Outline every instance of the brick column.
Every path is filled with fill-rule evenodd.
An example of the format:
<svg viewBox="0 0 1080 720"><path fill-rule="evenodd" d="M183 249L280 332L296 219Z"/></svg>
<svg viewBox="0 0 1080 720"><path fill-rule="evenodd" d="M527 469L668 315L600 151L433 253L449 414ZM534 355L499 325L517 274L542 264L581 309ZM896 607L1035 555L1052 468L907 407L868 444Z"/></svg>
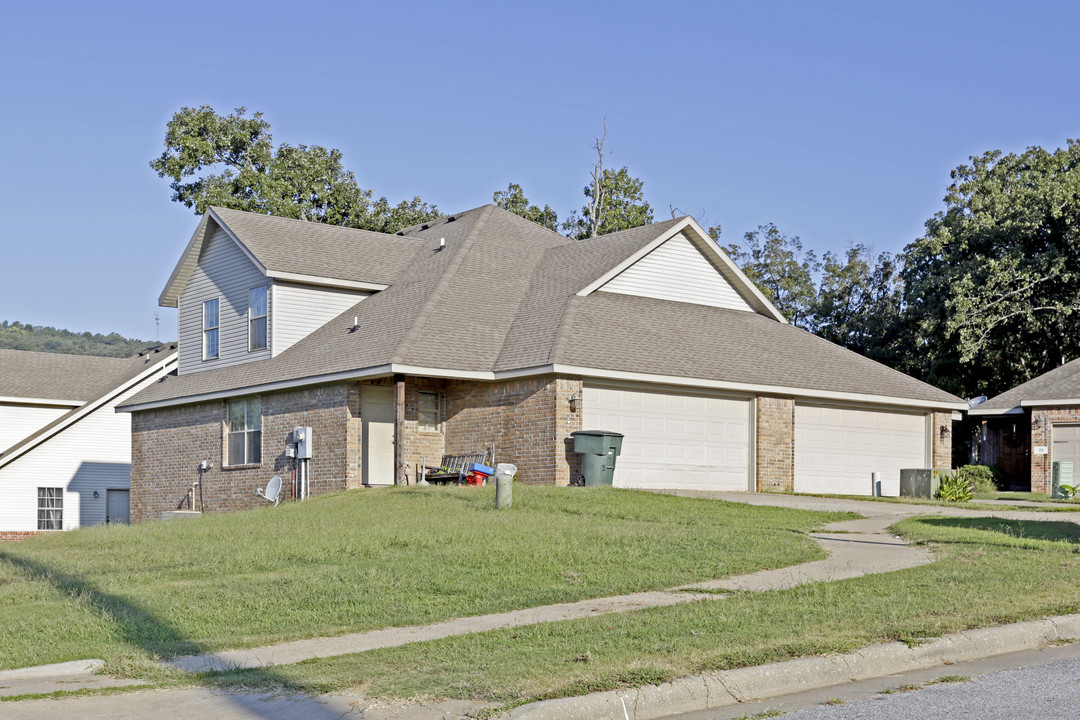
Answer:
<svg viewBox="0 0 1080 720"><path fill-rule="evenodd" d="M933 443L931 468L952 469L952 418L951 412L934 412L932 422Z"/></svg>
<svg viewBox="0 0 1080 720"><path fill-rule="evenodd" d="M756 490L760 492L765 491L794 491L794 397L758 396L756 400Z"/></svg>

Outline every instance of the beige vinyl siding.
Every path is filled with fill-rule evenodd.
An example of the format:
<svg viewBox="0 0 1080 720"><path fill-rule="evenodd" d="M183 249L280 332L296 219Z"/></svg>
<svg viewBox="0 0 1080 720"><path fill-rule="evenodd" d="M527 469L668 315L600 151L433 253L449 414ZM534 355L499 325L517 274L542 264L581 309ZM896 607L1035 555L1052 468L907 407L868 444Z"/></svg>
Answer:
<svg viewBox="0 0 1080 720"><path fill-rule="evenodd" d="M63 408L29 405L0 403L0 453L72 409L68 407Z"/></svg>
<svg viewBox="0 0 1080 720"><path fill-rule="evenodd" d="M250 289L270 283L243 251L223 230L218 229L204 246L195 271L180 297L178 309L179 373L184 374L234 365L271 357L274 341L268 337L268 347L263 350L248 352L248 306ZM203 361L202 313L203 301L219 298L219 355L217 359ZM268 292L268 327L273 321L274 307Z"/></svg>
<svg viewBox="0 0 1080 720"><path fill-rule="evenodd" d="M69 530L84 525L101 523L105 520L107 489L127 489L130 481L131 445L130 413L115 413L116 406L174 367L173 363L166 363L164 367L132 388L99 407L0 468L0 531L37 531L37 488L42 487L63 487L63 530ZM99 491L99 498L93 498L93 490Z"/></svg>
<svg viewBox="0 0 1080 720"><path fill-rule="evenodd" d="M369 295L368 292L277 282L271 288L272 304L275 308L271 328L273 355L277 355Z"/></svg>
<svg viewBox="0 0 1080 720"><path fill-rule="evenodd" d="M754 312L752 308L712 263L684 234L679 233L659 246L601 287L600 291L712 306Z"/></svg>

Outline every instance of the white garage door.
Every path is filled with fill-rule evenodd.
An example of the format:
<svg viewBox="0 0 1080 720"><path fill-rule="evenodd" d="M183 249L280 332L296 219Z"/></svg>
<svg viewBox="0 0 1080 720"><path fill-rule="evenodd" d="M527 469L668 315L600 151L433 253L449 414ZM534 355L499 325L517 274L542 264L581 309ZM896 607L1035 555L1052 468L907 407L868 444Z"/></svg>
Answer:
<svg viewBox="0 0 1080 720"><path fill-rule="evenodd" d="M583 391L583 430L614 430L625 435L622 453L617 459L614 483L615 487L727 490L747 490L749 486L750 401L665 391L648 391L586 385Z"/></svg>
<svg viewBox="0 0 1080 720"><path fill-rule="evenodd" d="M899 469L927 467L926 415L921 413L902 413L885 411L841 408L795 404L795 472L794 485L797 492L870 495L871 489L871 473L880 471L883 495L899 495Z"/></svg>

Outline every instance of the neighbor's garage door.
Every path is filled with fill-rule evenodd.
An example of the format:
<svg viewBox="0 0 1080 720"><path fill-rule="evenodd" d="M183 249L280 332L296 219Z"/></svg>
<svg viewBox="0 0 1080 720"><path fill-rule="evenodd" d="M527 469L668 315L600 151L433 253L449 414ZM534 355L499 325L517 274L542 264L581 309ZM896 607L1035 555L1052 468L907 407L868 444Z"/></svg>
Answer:
<svg viewBox="0 0 1080 720"><path fill-rule="evenodd" d="M668 391L657 391L586 385L583 390L583 429L611 430L625 434L622 453L617 460L613 483L617 487L722 490L748 490L749 483L750 401Z"/></svg>
<svg viewBox="0 0 1080 720"><path fill-rule="evenodd" d="M869 495L871 490L871 472L881 472L883 495L899 495L899 469L927 467L926 415L921 413L904 413L795 404L795 422L794 485L797 492L854 494Z"/></svg>
<svg viewBox="0 0 1080 720"><path fill-rule="evenodd" d="M1080 425L1052 424L1052 442L1051 461L1070 461L1074 463L1073 474L1074 483L1080 476Z"/></svg>

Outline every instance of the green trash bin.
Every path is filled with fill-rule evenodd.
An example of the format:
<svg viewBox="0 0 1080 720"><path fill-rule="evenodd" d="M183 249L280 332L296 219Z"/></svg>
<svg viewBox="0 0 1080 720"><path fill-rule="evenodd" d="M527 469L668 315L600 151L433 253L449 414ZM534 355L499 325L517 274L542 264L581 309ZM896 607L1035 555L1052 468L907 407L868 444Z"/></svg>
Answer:
<svg viewBox="0 0 1080 720"><path fill-rule="evenodd" d="M574 451L582 455L582 471L585 487L612 486L617 456L621 453L623 434L611 431L595 430L583 430L570 433L574 440Z"/></svg>

